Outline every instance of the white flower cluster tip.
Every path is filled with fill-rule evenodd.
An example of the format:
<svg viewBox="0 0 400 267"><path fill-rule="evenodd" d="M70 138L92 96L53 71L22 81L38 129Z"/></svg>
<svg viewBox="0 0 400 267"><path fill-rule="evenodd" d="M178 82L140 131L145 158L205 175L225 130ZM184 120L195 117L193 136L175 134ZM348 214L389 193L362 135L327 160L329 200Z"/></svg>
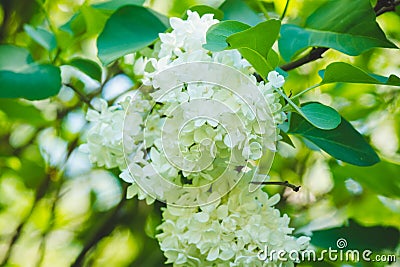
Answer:
<svg viewBox="0 0 400 267"><path fill-rule="evenodd" d="M287 255L292 251L300 251L308 247L309 237L294 238L291 234L293 229L288 226L290 220L287 215L281 216L279 210L272 207L279 201L279 194L269 198L267 194L260 189L255 192L251 193L244 189L248 180L243 179L236 188L220 201L199 208L185 209L168 206L164 211L163 216L164 222L157 228L162 231L157 236L168 263L172 263L176 266L287 266L294 266ZM270 258L266 261L260 260L259 253L267 247L269 251L286 251L285 261L281 261L276 258Z"/></svg>

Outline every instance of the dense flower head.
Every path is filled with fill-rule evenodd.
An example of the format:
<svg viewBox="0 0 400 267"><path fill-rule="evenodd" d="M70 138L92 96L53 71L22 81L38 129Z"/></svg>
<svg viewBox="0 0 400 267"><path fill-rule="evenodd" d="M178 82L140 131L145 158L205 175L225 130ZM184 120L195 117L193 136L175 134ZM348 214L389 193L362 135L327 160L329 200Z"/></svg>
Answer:
<svg viewBox="0 0 400 267"><path fill-rule="evenodd" d="M153 67L152 71L144 73L143 83L152 87L156 90L152 93L138 91L133 99L127 99L117 106L108 107L104 100L97 100L94 104L96 110L88 110L87 119L93 123L88 133L87 144L82 148L89 153L91 161L99 166L110 168L119 167L122 171L120 178L132 184L129 190L129 196L138 195L140 199L146 198L150 204L156 198L165 200L173 187L160 183L158 177L176 185L203 186L203 191L210 191L212 181L218 180L222 176L233 176L227 179L228 187L233 186L243 174L236 170L248 165L251 169L255 161L259 161L267 149L271 151L276 151L277 134L275 125L285 119L278 96L273 92L273 87L284 82L283 77L272 71L268 77L273 81L266 83L258 83L252 74L253 70L249 63L243 59L237 50L230 50L213 53L201 47L206 43L206 33L209 27L217 23L212 14L207 14L200 17L197 12L188 11L188 18L184 20L177 18L170 18L172 31L168 33L160 33L160 49L157 58L143 59ZM230 66L244 74L258 87L263 99L251 99L251 95L247 96L238 96L232 91L217 85L197 83L186 84L171 91L161 97L156 95L160 86L154 78L159 72L180 64L198 61L220 63ZM196 101L202 99L215 101L222 104L207 108L218 114L223 124L215 120L199 117L198 111L204 109L204 101ZM140 179L144 179L150 188L157 188L157 193L149 194L135 184ZM253 102L256 109L249 108L248 102ZM200 197L184 195L184 199ZM272 114L272 118L268 116L259 114ZM181 121L187 122L183 127Z"/></svg>
<svg viewBox="0 0 400 267"><path fill-rule="evenodd" d="M183 208L168 206L164 209L163 216L164 222L157 228L162 232L157 237L164 252L168 263L172 263L176 266L294 266L288 255L291 251L300 251L308 247L309 237L294 238L291 234L293 229L288 226L290 219L286 214L281 216L279 210L273 207L279 200L279 195L269 196L259 188L252 193L245 189L247 180L243 178L236 188L219 201L197 208ZM289 261L280 261L276 258L260 259L261 251L266 250L285 251L286 255L283 257Z"/></svg>
<svg viewBox="0 0 400 267"><path fill-rule="evenodd" d="M91 102L94 109L89 109L85 118L91 123L91 127L87 133L87 143L80 147L82 151L87 152L92 163L96 163L100 167L113 168L118 167L122 169L126 168L122 146L122 128L125 112L118 106L109 107L106 101L102 99L96 99Z"/></svg>
<svg viewBox="0 0 400 267"><path fill-rule="evenodd" d="M159 227L160 233L157 237L169 263L179 266L291 266L292 262L279 262L271 258L269 262L261 261L257 256L259 251L265 248L288 251L301 250L308 244L308 238L303 237L298 239L291 236L292 230L289 226L289 217L273 207L280 200L278 195L270 197L259 188L253 192L249 192L250 177L260 177L257 166L266 153L276 151L277 132L276 125L286 120L279 99L273 89L283 86L284 78L275 71L268 74L268 82L257 83L253 69L237 50L214 52L204 49L207 29L218 22L211 13L201 16L195 12L188 11L188 19L170 18L172 32L160 33L160 42L155 51L159 54L154 58L140 60L144 86L152 87L154 91L138 90L133 98L127 98L117 105L109 107L104 100L96 100L93 104L95 110L89 110L87 116L92 125L87 134L87 144L82 146L94 164L108 168L118 167L121 171L120 178L131 185L128 189L128 197L136 196L150 204L156 199L172 202L178 206L168 204L163 213L163 222ZM160 81L156 78L159 73L182 64L194 62L206 62L223 64L236 70L246 77L253 84L259 94L248 93L241 95L220 85L200 82L184 83L166 93L162 93ZM195 190L180 192L175 186L196 188ZM203 204L183 209L187 202ZM225 77L227 85L232 77ZM207 110L213 111L214 118Z"/></svg>

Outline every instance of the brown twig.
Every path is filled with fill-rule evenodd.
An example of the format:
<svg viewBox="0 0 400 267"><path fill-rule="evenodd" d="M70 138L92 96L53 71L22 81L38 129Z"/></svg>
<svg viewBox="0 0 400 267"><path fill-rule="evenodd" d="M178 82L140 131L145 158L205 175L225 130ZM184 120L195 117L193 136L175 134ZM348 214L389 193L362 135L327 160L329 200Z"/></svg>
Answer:
<svg viewBox="0 0 400 267"><path fill-rule="evenodd" d="M319 47L314 47L308 54L301 58L292 62L282 65L283 66L279 67L285 71L288 71L299 67L303 65L316 60L320 58L322 58L322 54L326 52L329 48Z"/></svg>
<svg viewBox="0 0 400 267"><path fill-rule="evenodd" d="M81 101L88 105L90 108L94 109L90 102L91 102L91 99L76 88L73 85L69 83L65 84L64 85L71 89L77 94Z"/></svg>
<svg viewBox="0 0 400 267"><path fill-rule="evenodd" d="M291 184L287 181L282 182L278 181L266 182L259 182L253 181L250 183L254 184L265 185L278 185L288 187L292 189L293 191L297 192L299 191L301 186L298 186Z"/></svg>

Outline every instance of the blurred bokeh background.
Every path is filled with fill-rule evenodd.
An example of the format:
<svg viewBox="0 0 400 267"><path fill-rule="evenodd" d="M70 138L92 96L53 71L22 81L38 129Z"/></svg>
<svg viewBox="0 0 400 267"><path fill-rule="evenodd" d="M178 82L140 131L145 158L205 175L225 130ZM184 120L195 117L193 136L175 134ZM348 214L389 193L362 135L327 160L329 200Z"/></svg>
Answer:
<svg viewBox="0 0 400 267"><path fill-rule="evenodd" d="M161 220L161 202L150 206L136 199L125 199L127 185L118 177L119 171L101 169L91 165L87 155L79 151L79 145L85 142L85 133L90 126L84 119L88 106L71 88L64 86L58 95L47 100L33 101L18 99L0 99L0 265L9 266L116 266L162 266L165 260L154 237ZM283 197L278 207L292 218L291 226L299 233L309 233L316 230L339 226L349 219L363 226L388 226L400 229L400 96L398 88L385 86L346 84L324 85L305 95L303 100L319 101L335 108L367 138L383 160L375 166L363 168L340 163L323 152L316 150L293 137L296 149L281 142L270 174L271 180L286 181L303 186L299 193L272 186L265 189L270 193L281 193ZM36 61L53 63L61 66L63 83L74 83L88 100L100 96L112 104L127 92L140 86L139 78L135 74L135 61L130 55L103 70L102 84L72 67L63 65L72 58L80 56L100 63L97 57L96 39L114 7L101 8L102 1L64 0L0 0L0 44L9 43L28 48ZM355 57L346 56L330 49L322 58L290 72L285 87L286 91L296 93L320 81L317 71L333 61L349 62L365 70L382 75L400 74L400 55L398 49L374 49ZM146 5L167 16L182 16L188 7L198 4L205 4L218 7L224 0L149 0ZM284 21L302 25L307 16L325 1L319 0L292 0L289 5ZM400 17L398 11L385 13L377 19L389 40L400 46ZM58 47L50 52L31 38L26 25L40 26L53 32L57 36ZM285 7L286 0L265 1L247 1L257 15L262 16L260 6L266 9L271 17L279 17ZM315 263L311 266L330 266L336 263Z"/></svg>

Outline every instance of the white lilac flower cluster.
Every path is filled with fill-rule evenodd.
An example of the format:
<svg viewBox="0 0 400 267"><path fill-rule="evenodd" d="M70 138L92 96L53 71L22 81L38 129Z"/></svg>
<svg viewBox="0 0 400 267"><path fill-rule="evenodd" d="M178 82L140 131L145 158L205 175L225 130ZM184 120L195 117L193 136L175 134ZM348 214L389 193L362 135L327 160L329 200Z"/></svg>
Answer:
<svg viewBox="0 0 400 267"><path fill-rule="evenodd" d="M212 53L201 46L206 43L206 31L217 22L210 13L201 17L195 12L188 11L188 19L170 18L172 32L160 33L157 58L144 59L148 66L143 68L143 84L155 88L153 93L138 92L132 101L129 97L118 106L108 107L104 100L98 100L92 104L96 110L89 110L86 118L94 124L87 134L87 143L82 148L88 152L92 162L107 168L120 168L122 180L132 184L128 189L128 197L136 196L151 205L155 198L179 205L187 201L195 203L197 199L202 199L204 203L212 203L196 208L184 208L168 205L163 214L164 221L159 227L160 233L157 237L169 262L177 266L263 266L264 262L257 259L257 252L266 246L270 249L301 250L309 243L307 238L296 239L290 235L293 230L288 227L289 219L286 215L280 217L280 211L271 207L279 201L279 196L270 197L259 188L250 194L248 185L250 174L256 172L256 164L267 151L276 151L276 124L282 123L285 118L278 96L273 90L283 86L284 78L275 71L268 74L268 83L257 83L250 65L236 49ZM241 97L220 86L201 83L184 84L162 96L157 94L161 85L156 78L158 73L181 64L201 61L227 65L247 76L261 93L264 101L252 100L262 109L268 106L270 110L265 113L254 113ZM206 108L217 114L226 124L198 115L198 111ZM173 185L181 187L185 186L202 188L188 193L178 193ZM224 103L219 106L203 106L201 99ZM152 194L137 184L139 180L145 181ZM221 176L227 177L228 185L223 183ZM161 184L158 177L171 183ZM272 258L272 265L281 264ZM217 179L220 184L210 184ZM268 113L272 116L259 116ZM228 112L222 108L228 106Z"/></svg>
<svg viewBox="0 0 400 267"><path fill-rule="evenodd" d="M308 247L309 237L301 237L297 239L290 235L294 229L288 226L290 219L286 214L281 216L279 210L272 207L279 201L279 195L277 194L269 198L267 194L261 190L252 193L245 189L249 180L245 178L239 182L237 187L219 201L199 208L187 209L168 206L163 213L164 222L157 228L162 232L157 235L161 248L164 252L168 263L172 263L176 266L294 266L288 253L298 252ZM267 254L273 250L279 252L282 258L278 259L276 254Z"/></svg>
<svg viewBox="0 0 400 267"><path fill-rule="evenodd" d="M89 156L90 161L100 167L104 167L109 169L119 167L121 170L126 169L126 165L122 145L122 139L123 135L122 128L125 112L118 105L109 107L106 101L102 99L95 99L91 102L94 109L89 109L86 115L86 119L91 123L91 127L87 134L86 144L80 146L81 151L86 152Z"/></svg>

